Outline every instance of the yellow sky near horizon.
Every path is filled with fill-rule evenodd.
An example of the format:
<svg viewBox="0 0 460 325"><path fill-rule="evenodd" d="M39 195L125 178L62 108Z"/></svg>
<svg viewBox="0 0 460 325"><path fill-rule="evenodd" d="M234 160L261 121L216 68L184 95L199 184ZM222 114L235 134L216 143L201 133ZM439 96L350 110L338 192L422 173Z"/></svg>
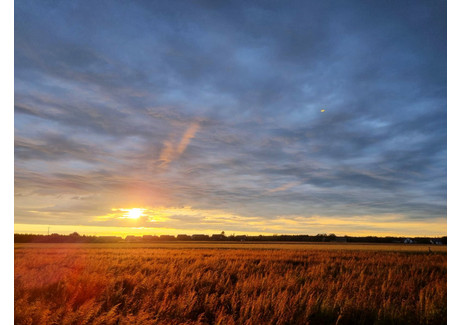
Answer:
<svg viewBox="0 0 460 325"><path fill-rule="evenodd" d="M15 233L27 233L44 234L51 233L68 234L76 231L82 235L114 235L124 237L128 235L147 235L210 234L219 233L224 230L227 235L234 234L261 235L286 234L302 234L315 235L319 233L333 233L340 236L346 235L353 236L447 236L447 223L445 219L409 220L400 215L387 214L381 215L344 216L310 216L290 215L280 216L270 219L255 216L249 217L217 210L195 209L191 207L143 207L141 208L113 208L110 214L102 216L96 216L87 224L78 225L15 223L14 228Z"/></svg>

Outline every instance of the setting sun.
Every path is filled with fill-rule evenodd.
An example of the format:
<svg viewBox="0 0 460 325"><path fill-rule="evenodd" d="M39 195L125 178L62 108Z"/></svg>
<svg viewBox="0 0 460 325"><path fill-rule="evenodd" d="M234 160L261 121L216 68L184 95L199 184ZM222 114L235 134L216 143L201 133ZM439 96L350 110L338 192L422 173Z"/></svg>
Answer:
<svg viewBox="0 0 460 325"><path fill-rule="evenodd" d="M127 217L131 219L137 219L142 215L143 209L138 208L128 209Z"/></svg>

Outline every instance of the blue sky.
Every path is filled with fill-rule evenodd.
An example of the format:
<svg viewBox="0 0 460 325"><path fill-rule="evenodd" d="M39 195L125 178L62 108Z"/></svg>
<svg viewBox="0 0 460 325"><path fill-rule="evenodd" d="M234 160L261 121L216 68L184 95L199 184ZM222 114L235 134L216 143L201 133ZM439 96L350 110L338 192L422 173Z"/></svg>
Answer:
<svg viewBox="0 0 460 325"><path fill-rule="evenodd" d="M446 3L441 1L333 1L253 2L177 1L137 2L105 1L91 2L15 1L15 231L46 231L50 224L56 231L107 232L181 233L227 231L238 233L301 233L446 235L446 86ZM143 210L138 219L129 218L128 210L134 208Z"/></svg>

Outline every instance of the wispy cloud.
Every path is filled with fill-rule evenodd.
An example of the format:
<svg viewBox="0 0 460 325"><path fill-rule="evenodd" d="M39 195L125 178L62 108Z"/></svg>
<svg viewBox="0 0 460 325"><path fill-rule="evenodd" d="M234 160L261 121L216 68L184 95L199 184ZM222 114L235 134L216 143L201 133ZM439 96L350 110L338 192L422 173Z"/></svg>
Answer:
<svg viewBox="0 0 460 325"><path fill-rule="evenodd" d="M283 191L285 191L300 184L299 182L290 182L288 183L275 188L270 189L266 192L273 193Z"/></svg>
<svg viewBox="0 0 460 325"><path fill-rule="evenodd" d="M177 152L179 155L183 153L189 144L191 140L195 137L196 132L199 130L200 126L197 122L192 122L189 126L183 135L179 144L177 148Z"/></svg>
<svg viewBox="0 0 460 325"><path fill-rule="evenodd" d="M169 139L164 142L162 151L161 151L159 160L160 162L160 167L166 167L174 160L180 157L186 149L192 139L193 139L200 128L200 124L197 122L192 122L187 128L183 134L178 144L177 144L172 140Z"/></svg>

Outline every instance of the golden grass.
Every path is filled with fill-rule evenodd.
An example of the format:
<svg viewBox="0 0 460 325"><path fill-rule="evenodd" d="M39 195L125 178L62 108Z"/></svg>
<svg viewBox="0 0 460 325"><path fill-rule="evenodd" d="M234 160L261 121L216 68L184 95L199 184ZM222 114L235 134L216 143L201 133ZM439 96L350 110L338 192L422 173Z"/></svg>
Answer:
<svg viewBox="0 0 460 325"><path fill-rule="evenodd" d="M327 242L323 243L305 242L238 242L220 241L207 242L185 241L166 241L164 242L142 243L58 243L16 243L14 248L74 248L78 247L87 248L159 248L182 249L218 248L223 249L269 249L273 250L277 249L312 250L357 250L413 252L442 252L447 253L447 246L443 245L407 244L401 244L397 243L393 244L365 243L341 243Z"/></svg>
<svg viewBox="0 0 460 325"><path fill-rule="evenodd" d="M159 244L19 244L15 245L15 324L445 324L447 304L447 255L443 253L426 253L427 247L419 252L402 252L400 247L379 244L380 251L373 250L367 245L358 245L352 249L350 245L294 244L238 244L246 249L233 249L236 244L168 243L166 247Z"/></svg>

